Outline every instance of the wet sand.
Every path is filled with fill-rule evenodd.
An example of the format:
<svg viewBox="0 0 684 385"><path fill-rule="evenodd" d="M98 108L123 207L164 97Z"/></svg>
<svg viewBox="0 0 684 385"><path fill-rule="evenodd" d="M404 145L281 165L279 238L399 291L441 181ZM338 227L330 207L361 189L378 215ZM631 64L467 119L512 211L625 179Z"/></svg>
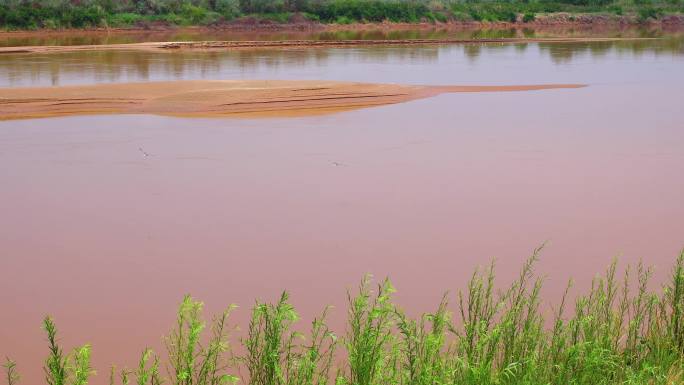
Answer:
<svg viewBox="0 0 684 385"><path fill-rule="evenodd" d="M437 95L443 93L525 91L564 88L578 88L584 86L577 84L562 84L495 86L421 86L323 81L229 81L176 81L31 88L0 88L0 120L4 120L92 114L148 114L195 117L230 116L238 117L299 116L330 113L374 106L399 103Z"/></svg>
<svg viewBox="0 0 684 385"><path fill-rule="evenodd" d="M198 49L207 50L236 49L276 48L342 47L349 46L427 45L454 44L479 44L490 43L509 44L532 43L570 43L653 40L658 38L584 37L553 37L551 38L491 38L469 39L460 38L450 39L401 39L361 40L281 40L259 41L198 41L176 42L151 42L120 44L83 45L57 46L24 46L0 47L0 54L35 53L55 53L81 51L110 50L118 51L123 50L161 50Z"/></svg>

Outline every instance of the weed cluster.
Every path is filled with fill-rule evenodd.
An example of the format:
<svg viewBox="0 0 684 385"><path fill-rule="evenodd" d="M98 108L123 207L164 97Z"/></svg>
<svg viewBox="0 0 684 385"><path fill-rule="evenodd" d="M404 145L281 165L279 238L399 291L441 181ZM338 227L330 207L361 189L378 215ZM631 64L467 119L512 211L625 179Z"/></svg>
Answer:
<svg viewBox="0 0 684 385"><path fill-rule="evenodd" d="M618 277L617 263L613 262L602 275L595 278L588 293L576 297L572 310L568 311L571 282L550 318L541 308L542 279L533 270L539 254L538 248L523 266L516 280L502 290L496 290L494 264L474 272L464 291L458 291L456 311L451 313L446 294L433 312L413 319L393 302L394 286L386 279L373 290L370 277L363 278L357 291L348 293L348 316L346 333L339 338L327 326L328 307L315 319L308 333L301 333L295 329L299 317L285 291L275 303L255 302L246 335L240 341L243 353L237 354L231 349L228 321L233 305L213 319L207 336L202 303L187 295L180 304L175 325L165 339L167 376L160 375L161 359L149 349L144 349L136 370L110 370L110 384L128 385L133 379L137 385L222 385L240 382L251 385L351 385L522 384L529 385L564 384L583 385L636 384L671 385L684 383L684 250L678 257L668 282L659 291L650 290L651 270L642 264L626 269L622 279ZM52 319L46 316L44 323L49 351L44 367L47 385L86 385L93 371L90 365L90 345L84 345L65 355L57 340L57 330ZM20 379L14 361L7 359L4 365L7 384L16 385Z"/></svg>

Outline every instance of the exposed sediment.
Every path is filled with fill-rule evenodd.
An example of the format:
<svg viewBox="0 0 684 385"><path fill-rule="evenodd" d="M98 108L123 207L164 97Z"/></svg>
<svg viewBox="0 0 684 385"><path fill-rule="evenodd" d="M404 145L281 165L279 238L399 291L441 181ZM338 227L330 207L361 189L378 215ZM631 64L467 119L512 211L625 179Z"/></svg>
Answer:
<svg viewBox="0 0 684 385"><path fill-rule="evenodd" d="M222 116L243 117L298 116L328 113L403 102L452 92L487 92L520 91L584 87L577 84L557 84L502 86L422 86L324 81L183 81L105 84L34 88L0 88L0 120L21 119L92 114L149 114L196 117L218 117Z"/></svg>
<svg viewBox="0 0 684 385"><path fill-rule="evenodd" d="M655 38L620 38L559 37L555 38L493 38L471 39L400 39L378 40L275 40L253 41L198 41L176 42L152 42L121 44L48 46L28 46L0 47L0 54L35 53L58 53L63 52L113 50L119 51L124 50L143 50L164 51L187 50L216 50L239 49L278 48L305 48L328 47L367 46L432 45L455 44L485 44L489 43L508 44L533 43L537 42L554 43L601 42L635 40L651 40Z"/></svg>

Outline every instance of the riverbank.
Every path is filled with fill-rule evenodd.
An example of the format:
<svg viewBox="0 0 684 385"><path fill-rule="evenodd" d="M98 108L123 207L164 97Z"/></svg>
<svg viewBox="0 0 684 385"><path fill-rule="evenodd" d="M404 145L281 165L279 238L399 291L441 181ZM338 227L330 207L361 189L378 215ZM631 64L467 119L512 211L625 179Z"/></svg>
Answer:
<svg viewBox="0 0 684 385"><path fill-rule="evenodd" d="M209 50L275 48L310 48L364 46L428 45L459 44L489 44L493 43L504 44L539 43L575 43L652 40L658 38L586 37L556 37L554 38L489 38L467 39L405 39L383 40L280 40L236 41L189 41L132 43L122 44L76 45L34 46L16 46L0 47L0 54L59 53L81 51L120 51L143 50L168 51L185 50Z"/></svg>

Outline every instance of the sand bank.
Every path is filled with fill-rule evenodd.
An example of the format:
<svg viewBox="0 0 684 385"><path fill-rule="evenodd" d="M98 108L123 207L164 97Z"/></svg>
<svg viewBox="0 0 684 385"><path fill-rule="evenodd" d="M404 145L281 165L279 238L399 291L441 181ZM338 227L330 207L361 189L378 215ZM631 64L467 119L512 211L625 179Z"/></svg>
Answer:
<svg viewBox="0 0 684 385"><path fill-rule="evenodd" d="M171 81L167 82L123 83L37 88L0 88L0 120L20 119L91 114L147 114L206 117L214 116L251 117L284 116L297 116L328 113L403 102L445 93L460 92L486 92L519 91L583 87L575 84L559 84L504 86L419 86L323 81Z"/></svg>
<svg viewBox="0 0 684 385"><path fill-rule="evenodd" d="M187 50L214 50L237 49L278 48L305 48L328 47L363 46L429 45L456 44L483 44L492 43L505 44L538 43L542 42L553 43L600 42L636 40L651 40L655 38L622 38L559 37L555 38L493 38L471 39L407 39L385 40L284 40L262 41L198 41L176 42L153 42L118 44L86 45L54 46L28 46L0 47L0 54L33 53L56 53L65 52L107 50L159 50L164 51Z"/></svg>

